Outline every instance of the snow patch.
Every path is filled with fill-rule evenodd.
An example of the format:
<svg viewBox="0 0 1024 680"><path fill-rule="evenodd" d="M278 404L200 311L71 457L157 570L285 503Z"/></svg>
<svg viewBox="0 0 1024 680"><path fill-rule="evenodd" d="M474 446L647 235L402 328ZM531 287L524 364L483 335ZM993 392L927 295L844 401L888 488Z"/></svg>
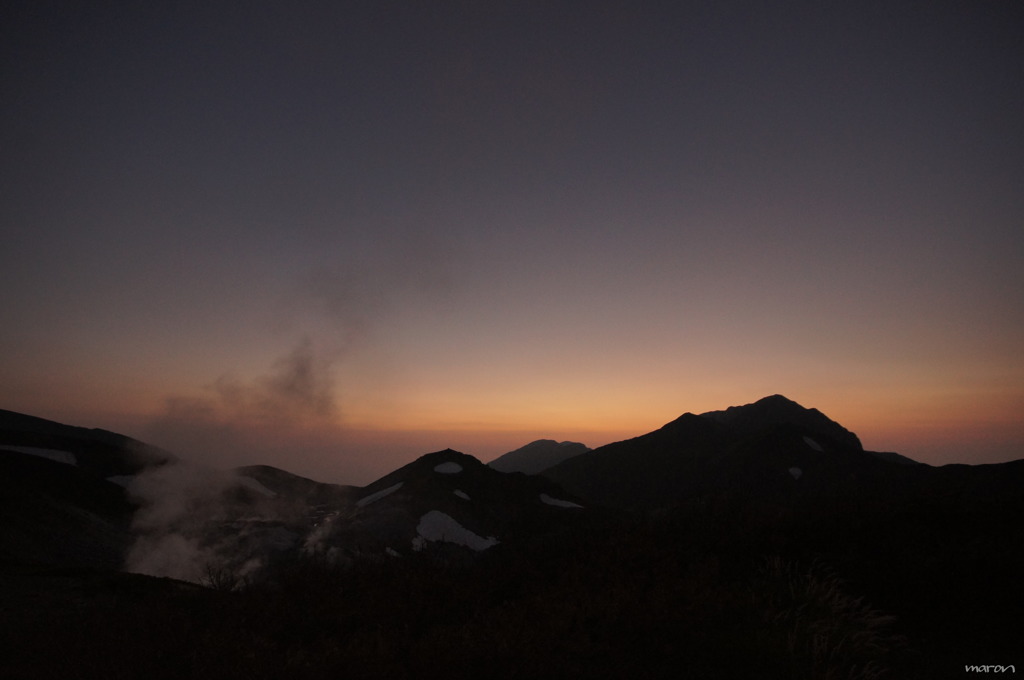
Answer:
<svg viewBox="0 0 1024 680"><path fill-rule="evenodd" d="M464 492L460 490L455 490L454 493L456 496L465 500L471 500L469 495Z"/></svg>
<svg viewBox="0 0 1024 680"><path fill-rule="evenodd" d="M791 467L788 471L791 476L796 480L797 480L802 476L803 472L801 468L797 467Z"/></svg>
<svg viewBox="0 0 1024 680"><path fill-rule="evenodd" d="M461 465L455 462L448 461L440 464L434 467L435 472L443 474L455 474L460 473L463 469Z"/></svg>
<svg viewBox="0 0 1024 680"><path fill-rule="evenodd" d="M803 439L808 446L812 449L819 452L823 452L823 449L821 445L813 439L807 436L804 436Z"/></svg>
<svg viewBox="0 0 1024 680"><path fill-rule="evenodd" d="M386 554L392 557L399 557L401 556L399 552L390 547L386 547L385 550Z"/></svg>
<svg viewBox="0 0 1024 680"><path fill-rule="evenodd" d="M275 497L277 494L255 479L247 476L240 476L239 481L242 485L267 497Z"/></svg>
<svg viewBox="0 0 1024 680"><path fill-rule="evenodd" d="M547 494L541 493L540 498L541 502L552 506L568 508L582 508L583 506L569 501L553 498Z"/></svg>
<svg viewBox="0 0 1024 680"><path fill-rule="evenodd" d="M476 551L486 550L500 542L494 537L483 538L465 528L447 514L435 510L428 512L422 516L417 527L417 535L412 542L413 549L418 551L423 549L427 541L441 541L464 546Z"/></svg>
<svg viewBox="0 0 1024 680"><path fill-rule="evenodd" d="M396 484L371 494L358 500L355 504L359 507L363 507L389 495L403 486L404 482L399 482Z"/></svg>
<svg viewBox="0 0 1024 680"><path fill-rule="evenodd" d="M77 465L77 459L73 453L67 451L54 449L26 446L15 446L1 445L2 449L19 453L41 457L60 463L72 465Z"/></svg>

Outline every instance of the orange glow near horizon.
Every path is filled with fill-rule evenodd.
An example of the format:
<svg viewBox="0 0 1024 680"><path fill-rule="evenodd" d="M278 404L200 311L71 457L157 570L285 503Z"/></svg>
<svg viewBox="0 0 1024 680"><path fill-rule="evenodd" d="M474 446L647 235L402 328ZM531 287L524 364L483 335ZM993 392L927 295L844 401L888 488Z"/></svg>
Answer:
<svg viewBox="0 0 1024 680"><path fill-rule="evenodd" d="M306 421L237 419L237 415L215 408L192 420L146 406L158 400L139 399L136 410L118 410L114 404L93 403L94 411L52 401L47 408L34 408L30 400L16 410L78 426L110 429L168 449L184 458L221 466L269 464L327 482L366 484L425 453L449 447L474 455L485 462L539 438L578 441L592 448L648 433L688 412L699 413L752 402L778 392L810 408L816 408L858 435L867 449L894 451L929 464L1002 462L1023 457L1024 425L1018 415L1024 405L1024 395L1009 392L968 397L955 391L943 396L894 392L882 401L853 390L774 390L739 396L723 396L721 387L700 393L695 390L675 398L618 400L580 394L550 395L551 403L520 398L481 396L476 404L463 398L384 400L369 403L378 408L339 408L339 414Z"/></svg>
<svg viewBox="0 0 1024 680"><path fill-rule="evenodd" d="M956 392L948 395L890 393L887 400L872 399L854 390L777 390L723 397L724 388L718 387L699 394L695 389L674 398L607 399L598 394L549 395L550 403L518 396L484 395L474 401L448 394L447 399L400 399L369 401L362 409L342 403L336 415L305 421L237 419L237 415L212 407L198 420L189 423L168 412L146 408L147 400L139 400L136 411L97 408L93 411L52 403L50 409L27 408L25 412L84 427L105 427L170 449L176 453L237 465L265 462L315 477L367 482L424 453L450 447L488 460L539 438L579 441L592 448L651 432L687 412L699 413L747 403L778 392L810 408L816 408L858 435L867 449L895 451L927 463L998 462L1021 457L1019 442L1024 440L1024 429L1017 415L1024 403L1021 395L1001 394L966 399Z"/></svg>
<svg viewBox="0 0 1024 680"><path fill-rule="evenodd" d="M484 457L541 437L577 439L591 447L651 431L687 412L719 410L777 393L820 411L857 434L868 448L897 450L928 461L988 462L1024 457L1024 245L1021 154L1024 126L1006 112L1024 108L1013 9L978 3L928 9L928 31L915 8L884 13L852 3L825 3L816 11L767 13L751 24L712 3L696 14L671 3L573 15L557 3L519 3L514 10L441 13L410 3L410 20L396 24L386 12L351 13L346 2L313 14L293 11L280 34L275 10L240 13L223 25L189 8L168 22L154 2L89 18L87 41L80 21L43 12L15 12L9 120L0 256L0 407L87 427L104 427L227 465L257 459L341 479L364 479L435 447L463 447ZM187 78L169 77L199 56L205 65Z"/></svg>

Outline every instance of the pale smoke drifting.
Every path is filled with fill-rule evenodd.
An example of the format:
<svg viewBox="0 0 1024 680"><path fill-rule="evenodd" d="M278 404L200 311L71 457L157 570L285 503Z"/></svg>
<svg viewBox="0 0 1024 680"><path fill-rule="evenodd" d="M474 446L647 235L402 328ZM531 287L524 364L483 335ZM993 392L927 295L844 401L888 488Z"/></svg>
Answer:
<svg viewBox="0 0 1024 680"><path fill-rule="evenodd" d="M150 440L186 459L204 464L229 467L270 462L281 464L277 459L287 454L280 447L303 440L303 433L308 430L331 430L338 415L332 371L334 360L317 355L309 339L305 339L287 354L276 361L267 374L248 381L224 374L206 388L204 395L188 397L179 396L167 398L164 411L151 422L146 435Z"/></svg>
<svg viewBox="0 0 1024 680"><path fill-rule="evenodd" d="M198 582L212 569L220 565L216 546L206 539L206 526L210 519L224 519L223 496L235 482L231 474L182 463L171 464L148 469L136 477L128 487L129 497L140 506L133 519L133 530L137 537L126 559L125 571Z"/></svg>
<svg viewBox="0 0 1024 680"><path fill-rule="evenodd" d="M376 465L352 431L345 427L334 375L340 364L359 362L358 373L390 376L393 366L387 355L387 342L377 342L385 329L411 308L417 311L451 309L453 261L457 259L450 243L438 241L440 230L413 226L418 217L411 214L400 219L402 239L376 239L388 229L374 229L374 240L336 253L326 248L322 262L310 266L272 306L282 326L315 335L316 344L307 336L276 360L264 375L244 378L227 371L195 395L171 395L144 433L146 439L187 460L218 467L269 464L319 480L347 483L373 475L366 470ZM376 459L406 455L399 447L376 454ZM360 394L344 393L346 400L359 400ZM372 381L374 389L386 381Z"/></svg>
<svg viewBox="0 0 1024 680"><path fill-rule="evenodd" d="M129 496L139 507L134 516L132 528L136 539L127 556L124 567L126 571L208 584L227 575L237 582L258 574L268 556L296 548L300 540L304 520L311 512L303 499L282 499L257 481L232 472L224 472L185 463L172 463L148 469L136 477L128 486Z"/></svg>
<svg viewBox="0 0 1024 680"><path fill-rule="evenodd" d="M194 399L191 403L176 401L169 406L169 411L182 410L190 416L198 415L214 419L242 424L257 424L280 421L303 422L328 418L335 414L334 382L331 375L332 361L316 355L309 339L304 339L290 352L276 361L267 375L259 377L248 383L228 375L220 376L209 389L211 394L204 398Z"/></svg>
<svg viewBox="0 0 1024 680"><path fill-rule="evenodd" d="M206 411L222 422L251 426L279 425L285 423L296 425L325 421L336 415L333 378L331 374L332 362L315 355L310 341L306 339L286 355L274 363L269 374L260 377L249 383L227 376L221 376L211 388L212 394L206 401Z"/></svg>
<svg viewBox="0 0 1024 680"><path fill-rule="evenodd" d="M275 362L268 374L246 381L222 376L200 397L169 399L164 413L152 424L150 436L162 446L182 455L183 462L154 467L137 476L127 490L139 507L132 524L136 539L127 557L124 570L206 584L226 577L233 582L258 575L266 556L298 547L302 522L310 510L301 500L289 504L252 480L214 467L273 462L289 469L274 459L294 456L307 429L329 424L336 411L330 361L317 355L310 341L304 339L290 352Z"/></svg>

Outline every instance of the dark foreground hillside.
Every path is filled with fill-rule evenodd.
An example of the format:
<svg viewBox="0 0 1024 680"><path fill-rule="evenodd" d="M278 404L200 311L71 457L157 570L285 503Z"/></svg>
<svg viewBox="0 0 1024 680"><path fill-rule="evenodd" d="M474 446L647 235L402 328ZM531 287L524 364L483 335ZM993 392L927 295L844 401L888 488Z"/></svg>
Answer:
<svg viewBox="0 0 1024 680"><path fill-rule="evenodd" d="M1016 527L991 515L955 518L927 511L849 516L768 517L767 509L725 496L704 499L654 520L604 516L512 552L499 545L470 561L453 562L440 550L339 568L311 558L281 568L269 580L229 592L163 579L96 571L40 570L8 565L2 570L0 644L7 652L0 661L2 677L109 678L478 678L584 677L589 678L960 678L965 664L1019 662L1024 593L1018 574L1024 559Z"/></svg>

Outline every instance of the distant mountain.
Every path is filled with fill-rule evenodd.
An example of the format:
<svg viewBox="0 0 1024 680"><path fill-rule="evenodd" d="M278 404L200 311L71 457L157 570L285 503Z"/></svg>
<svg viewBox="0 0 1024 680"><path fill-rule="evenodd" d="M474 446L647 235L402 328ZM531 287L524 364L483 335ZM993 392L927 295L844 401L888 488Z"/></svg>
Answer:
<svg viewBox="0 0 1024 680"><path fill-rule="evenodd" d="M631 439L606 445L566 460L544 471L542 476L557 482L569 490L597 504L626 509L648 509L667 505L695 491L703 484L699 466L725 448L731 440L728 428L711 420L687 414L653 432Z"/></svg>
<svg viewBox="0 0 1024 680"><path fill-rule="evenodd" d="M780 395L774 395L750 404L697 415L689 413L646 435L600 447L545 470L543 475L596 504L632 510L649 510L671 507L694 497L726 490L764 496L784 496L789 499L816 497L825 499L877 493L881 489L908 482L914 468L927 466L899 465L900 470L892 469L896 460L904 464L913 461L895 455L865 452L857 436L816 409L806 408Z"/></svg>
<svg viewBox="0 0 1024 680"><path fill-rule="evenodd" d="M567 459L591 450L582 443L567 441L559 442L548 439L541 439L530 443L518 449L508 452L488 463L491 468L503 472L520 472L526 474L534 475Z"/></svg>
<svg viewBox="0 0 1024 680"><path fill-rule="evenodd" d="M883 451L885 452L873 451L868 451L868 453L882 460L890 462L908 465L923 465L923 464L908 457L895 452Z"/></svg>
<svg viewBox="0 0 1024 680"><path fill-rule="evenodd" d="M748 405L730 407L724 410L702 413L701 417L726 425L739 434L744 435L756 434L768 427L783 425L797 426L809 434L830 440L835 444L853 450L864 450L857 436L814 408L807 408L781 395L771 395Z"/></svg>
<svg viewBox="0 0 1024 680"><path fill-rule="evenodd" d="M306 541L306 548L326 552L329 556L386 555L397 556L413 552L448 550L452 545L480 552L502 543L529 540L532 534L548 532L573 516L584 504L551 481L526 475L501 473L485 465L475 458L449 449L425 455L359 490L353 503L325 521Z"/></svg>

